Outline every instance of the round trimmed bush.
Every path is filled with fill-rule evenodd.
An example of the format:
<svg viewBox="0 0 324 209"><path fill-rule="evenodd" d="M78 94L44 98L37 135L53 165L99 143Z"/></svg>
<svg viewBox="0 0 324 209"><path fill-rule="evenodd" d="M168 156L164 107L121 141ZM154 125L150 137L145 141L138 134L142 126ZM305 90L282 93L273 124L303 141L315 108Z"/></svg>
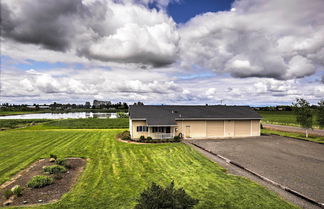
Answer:
<svg viewBox="0 0 324 209"><path fill-rule="evenodd" d="M53 178L46 176L39 175L32 177L32 178L27 184L28 187L35 188L41 188L46 186L52 184L54 180L53 179Z"/></svg>
<svg viewBox="0 0 324 209"><path fill-rule="evenodd" d="M44 172L46 172L50 174L65 173L67 171L65 167L58 165L54 165L50 166L47 166L43 168Z"/></svg>

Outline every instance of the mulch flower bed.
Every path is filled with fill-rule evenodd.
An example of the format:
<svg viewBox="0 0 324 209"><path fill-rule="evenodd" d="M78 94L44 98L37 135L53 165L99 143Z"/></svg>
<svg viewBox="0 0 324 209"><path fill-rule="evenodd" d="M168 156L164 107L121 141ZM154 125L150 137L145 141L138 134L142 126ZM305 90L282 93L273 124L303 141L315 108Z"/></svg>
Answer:
<svg viewBox="0 0 324 209"><path fill-rule="evenodd" d="M56 201L65 193L69 191L71 187L75 184L78 178L84 169L86 163L86 159L76 158L66 158L65 162L70 166L66 173L60 173L61 179L54 179L54 183L50 185L46 186L42 188L31 188L27 187L27 183L31 180L33 176L40 175L49 176L54 178L54 175L44 174L43 167L47 166L56 165L48 159L42 159L35 162L29 167L19 173L9 181L5 183L0 186L0 207L3 206L6 201L9 202L3 195L5 191L12 188L16 185L20 185L23 189L22 196L16 197L17 196L12 196L9 201L10 202L9 206L16 205L21 205L42 204Z"/></svg>

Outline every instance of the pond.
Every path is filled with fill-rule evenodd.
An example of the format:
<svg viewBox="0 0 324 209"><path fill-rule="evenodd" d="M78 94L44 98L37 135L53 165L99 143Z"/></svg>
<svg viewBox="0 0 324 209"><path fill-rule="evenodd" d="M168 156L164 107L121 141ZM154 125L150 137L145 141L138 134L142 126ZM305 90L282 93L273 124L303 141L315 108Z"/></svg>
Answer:
<svg viewBox="0 0 324 209"><path fill-rule="evenodd" d="M71 112L69 113L38 113L32 114L14 115L4 116L0 116L0 119L68 119L87 118L117 118L117 113L103 113L83 112Z"/></svg>

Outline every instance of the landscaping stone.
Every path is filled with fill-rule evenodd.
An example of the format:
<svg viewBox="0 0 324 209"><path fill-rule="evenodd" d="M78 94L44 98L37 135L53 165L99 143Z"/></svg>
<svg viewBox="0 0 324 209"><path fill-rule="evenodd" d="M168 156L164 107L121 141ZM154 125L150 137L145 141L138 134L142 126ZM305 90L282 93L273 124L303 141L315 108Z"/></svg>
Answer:
<svg viewBox="0 0 324 209"><path fill-rule="evenodd" d="M11 192L13 192L19 187L21 187L19 185L15 185L15 186L11 188Z"/></svg>
<svg viewBox="0 0 324 209"><path fill-rule="evenodd" d="M12 204L13 202L13 200L9 199L7 200L3 203L3 206L8 206Z"/></svg>
<svg viewBox="0 0 324 209"><path fill-rule="evenodd" d="M27 204L29 202L27 201L23 201L23 204Z"/></svg>
<svg viewBox="0 0 324 209"><path fill-rule="evenodd" d="M51 158L50 157L49 162L55 162L56 161L55 158Z"/></svg>

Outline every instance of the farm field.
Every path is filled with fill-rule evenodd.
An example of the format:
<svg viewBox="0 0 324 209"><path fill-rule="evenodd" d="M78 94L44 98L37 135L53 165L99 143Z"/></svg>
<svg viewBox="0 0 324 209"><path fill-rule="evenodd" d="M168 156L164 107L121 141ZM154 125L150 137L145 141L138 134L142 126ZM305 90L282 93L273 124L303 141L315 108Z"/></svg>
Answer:
<svg viewBox="0 0 324 209"><path fill-rule="evenodd" d="M265 123L277 124L294 126L299 126L296 121L296 117L293 111L256 111L263 117L262 122ZM313 117L313 122L314 128L318 128L318 125L316 121L316 116L314 112Z"/></svg>
<svg viewBox="0 0 324 209"><path fill-rule="evenodd" d="M84 119L66 119L62 120L40 119L0 119L0 129L10 129L23 127L30 126L26 129L34 130L53 129L103 129L128 128L129 122L127 118L108 119L90 118ZM36 126L31 126L36 124Z"/></svg>
<svg viewBox="0 0 324 209"><path fill-rule="evenodd" d="M33 208L57 208L61 209L84 208L100 208L125 209L133 208L140 193L153 181L160 184L165 185L174 179L176 187L183 187L191 195L201 201L195 208L205 209L212 208L296 208L296 207L279 198L276 194L244 178L227 174L224 169L201 155L190 147L182 143L158 144L147 144L143 145L123 143L115 140L115 135L123 129L110 130L98 129L67 129L35 130L18 129L0 132L0 183L4 182L16 173L38 159L47 157L50 152L62 157L84 157L89 159L85 170L75 187L59 201L52 204L38 206Z"/></svg>

